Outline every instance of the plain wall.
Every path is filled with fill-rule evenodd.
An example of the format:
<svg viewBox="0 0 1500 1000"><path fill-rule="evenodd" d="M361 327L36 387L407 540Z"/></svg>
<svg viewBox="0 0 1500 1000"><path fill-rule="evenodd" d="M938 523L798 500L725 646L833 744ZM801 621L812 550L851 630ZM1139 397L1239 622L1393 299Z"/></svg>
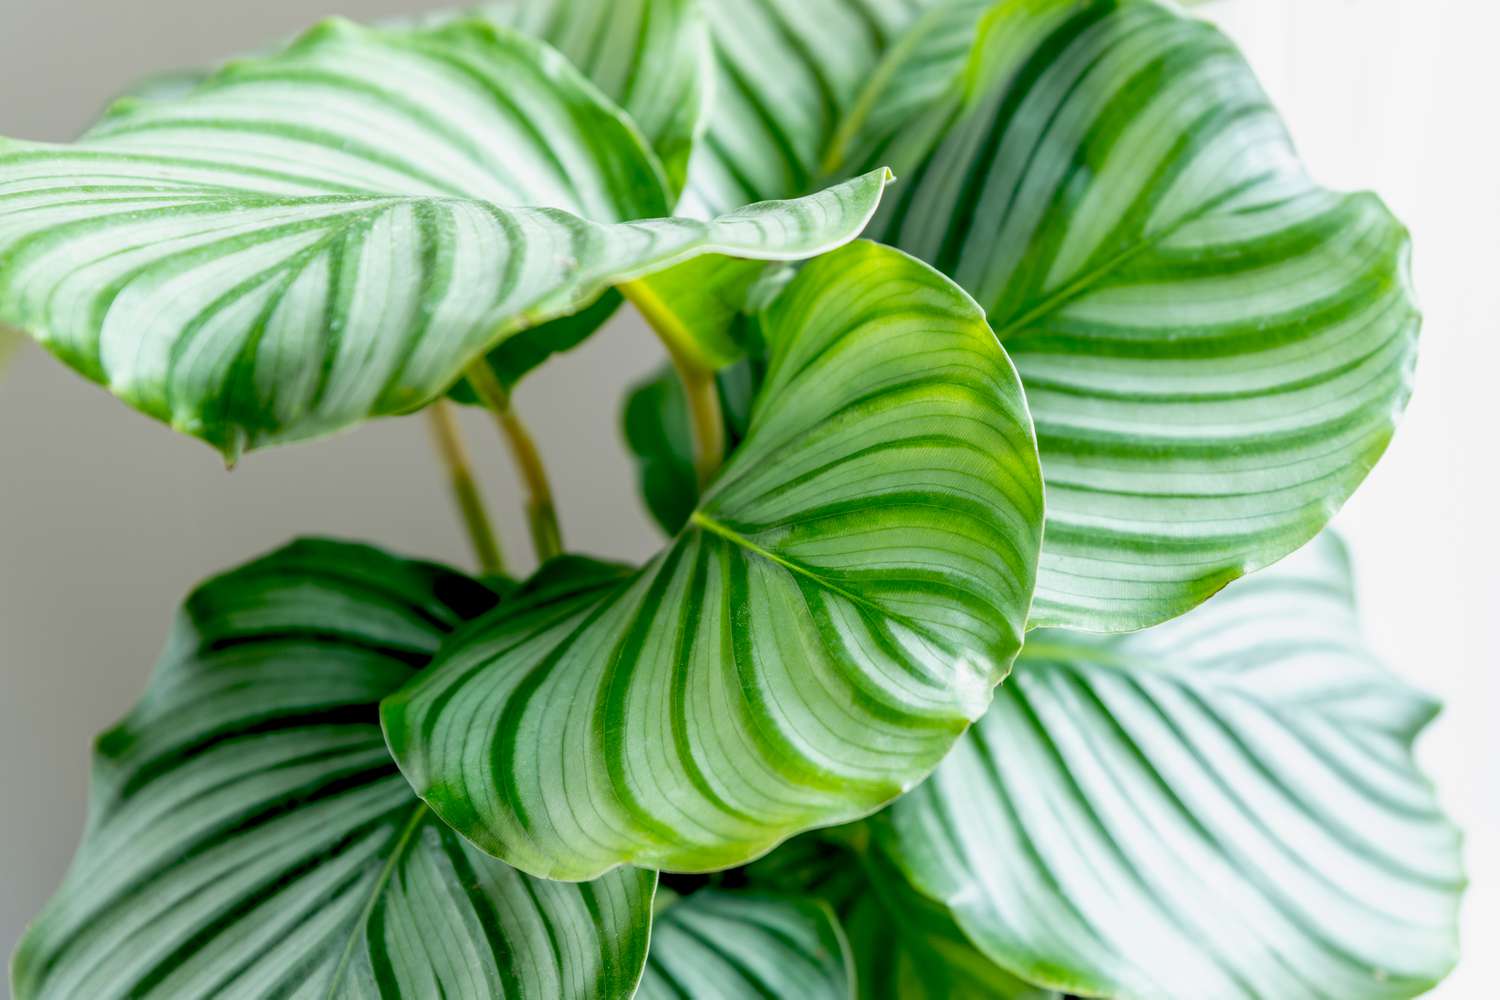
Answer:
<svg viewBox="0 0 1500 1000"><path fill-rule="evenodd" d="M1240 39L1280 103L1315 173L1337 187L1379 189L1414 230L1418 285L1428 317L1416 400L1390 454L1339 520L1358 558L1368 633L1396 669L1450 704L1422 748L1448 807L1468 830L1471 874L1464 965L1434 996L1482 999L1500 976L1500 687L1494 677L1497 640L1495 388L1500 200L1492 98L1500 92L1500 68L1492 51L1500 14L1474 0L1225 0L1205 7ZM82 829L89 743L139 696L175 606L196 581L303 534L330 533L464 565L468 555L421 420L384 421L324 442L252 454L231 474L208 448L140 417L29 347L0 380L0 951L8 953L26 921L56 886ZM0 135L62 140L76 133L115 91L153 71L200 64L296 31L321 11L301 0L229 4L196 0L0 0ZM639 560L659 543L639 507L616 423L620 388L663 362L661 351L635 320L627 318L523 385L517 401L549 457L570 545L600 555ZM515 485L483 415L469 412L463 419L514 563L528 563ZM439 5L400 0L331 0L344 15L365 19Z"/></svg>

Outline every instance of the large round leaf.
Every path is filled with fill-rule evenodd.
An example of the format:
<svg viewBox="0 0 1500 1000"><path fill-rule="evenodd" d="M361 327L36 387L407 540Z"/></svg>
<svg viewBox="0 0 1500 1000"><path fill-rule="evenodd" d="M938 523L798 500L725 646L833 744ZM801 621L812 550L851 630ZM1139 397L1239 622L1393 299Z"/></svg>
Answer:
<svg viewBox="0 0 1500 1000"><path fill-rule="evenodd" d="M697 0L510 0L466 12L448 11L383 22L382 27L431 27L480 16L543 41L558 49L603 93L627 112L663 163L674 193L684 185L688 158L703 123L708 86L713 69L705 23ZM603 325L623 301L611 291L580 312L518 332L488 354L491 366L504 385L512 386L554 354L574 348ZM180 99L209 77L209 71L185 71L152 77L131 88L130 96L140 99ZM457 384L453 394L466 401L475 401L465 382Z"/></svg>
<svg viewBox="0 0 1500 1000"><path fill-rule="evenodd" d="M147 695L125 722L99 739L87 835L63 887L24 937L12 966L16 998L339 996L343 997L580 998L629 996L645 962L654 875L623 869L594 883L571 885L534 880L482 854L434 818L412 793L389 758L377 721L376 702L421 669L450 629L495 605L495 594L456 573L350 545L304 541L207 584L188 599Z"/></svg>
<svg viewBox="0 0 1500 1000"><path fill-rule="evenodd" d="M750 201L790 197L807 192L824 176L824 156L831 140L880 58L920 13L940 0L703 0L712 38L717 76L706 134L695 148L682 213L706 218Z"/></svg>
<svg viewBox="0 0 1500 1000"><path fill-rule="evenodd" d="M1231 580L1286 555L1315 535L1381 456L1407 398L1419 325L1407 279L1408 236L1374 196L1330 194L1309 182L1268 100L1233 46L1214 28L1150 0L1020 0L995 6L960 84L905 127L865 144L904 181L875 224L876 235L933 263L975 295L1021 372L1036 423L1047 483L1048 521L1034 623L1105 631L1143 627L1185 612Z"/></svg>
<svg viewBox="0 0 1500 1000"><path fill-rule="evenodd" d="M127 101L73 147L0 141L0 320L26 329L75 367L146 412L235 454L248 447L326 433L370 416L412 411L445 390L482 353L515 332L585 307L609 287L712 251L775 260L818 254L855 236L873 210L887 177L883 171L799 202L754 206L706 223L666 218L670 202L659 164L630 122L553 49L484 21L462 20L432 29L376 30L330 21L274 57L231 63L181 98Z"/></svg>
<svg viewBox="0 0 1500 1000"><path fill-rule="evenodd" d="M386 734L410 782L446 820L489 852L539 876L584 879L623 862L677 870L708 870L740 863L799 830L857 818L909 788L935 766L970 721L982 714L1020 644L1039 544L1041 492L1033 439L1014 372L971 300L937 272L891 249L859 243L811 262L763 316L771 364L745 439L673 543L641 572L612 588L482 622L450 643L432 672L384 704Z"/></svg>
<svg viewBox="0 0 1500 1000"><path fill-rule="evenodd" d="M1108 638L1056 631L1035 631L993 707L930 781L876 820L881 844L924 893L947 904L967 933L993 960L1026 978L1079 994L1130 998L1407 997L1431 987L1454 963L1457 902L1463 884L1457 838L1412 759L1412 742L1436 709L1381 668L1359 644L1346 557L1336 541L1325 538L1279 567L1245 580L1182 620L1128 637Z"/></svg>
<svg viewBox="0 0 1500 1000"><path fill-rule="evenodd" d="M770 998L796 998L800 1000L849 1000L853 988L848 947L838 921L826 905L811 899L752 892L706 889L673 901L656 916L647 966L637 1000L766 1000Z"/></svg>

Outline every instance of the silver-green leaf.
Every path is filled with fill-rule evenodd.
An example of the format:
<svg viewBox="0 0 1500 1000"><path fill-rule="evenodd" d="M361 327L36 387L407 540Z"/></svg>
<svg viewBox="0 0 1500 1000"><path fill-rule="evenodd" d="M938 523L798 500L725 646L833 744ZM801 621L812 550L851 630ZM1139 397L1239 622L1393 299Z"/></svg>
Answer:
<svg viewBox="0 0 1500 1000"><path fill-rule="evenodd" d="M942 905L917 893L879 851L869 850L867 825L859 823L844 829L800 836L744 870L745 881L753 888L809 896L822 900L835 909L850 944L859 1000L1058 1000L1056 992L1028 984L993 963L971 943Z"/></svg>
<svg viewBox="0 0 1500 1000"><path fill-rule="evenodd" d="M457 573L348 544L305 540L210 582L188 598L145 699L97 745L88 831L64 886L24 936L11 968L16 999L301 997L616 998L630 995L645 963L655 876L626 868L593 883L570 885L533 879L479 852L435 818L406 785L390 758L378 724L376 703L426 665L448 632L495 605L496 594Z"/></svg>
<svg viewBox="0 0 1500 1000"><path fill-rule="evenodd" d="M809 263L763 316L770 366L745 438L673 543L641 572L618 584L519 613L503 611L451 641L431 672L383 705L386 735L412 786L455 828L498 857L542 877L588 878L622 863L698 872L742 863L796 832L864 816L920 781L983 710L1020 644L1040 541L1041 489L1033 438L1015 373L972 300L934 270L890 248L858 243Z"/></svg>
<svg viewBox="0 0 1500 1000"><path fill-rule="evenodd" d="M1047 482L1048 523L1034 625L1129 631L1185 612L1232 580L1285 556L1316 534L1380 458L1408 396L1420 323L1408 281L1408 235L1375 196L1331 194L1310 182L1268 100L1234 46L1212 27L1153 0L1019 0L995 5L959 84L894 133L875 118L868 152L904 179L871 233L934 264L975 295L1021 372L1036 423Z"/></svg>
<svg viewBox="0 0 1500 1000"><path fill-rule="evenodd" d="M694 151L682 213L706 218L747 202L796 196L811 190L826 173L824 160L833 137L882 55L921 14L941 0L703 0L713 45L717 74L707 131Z"/></svg>
<svg viewBox="0 0 1500 1000"><path fill-rule="evenodd" d="M1463 885L1458 838L1412 759L1412 742L1437 709L1385 671L1359 642L1346 555L1335 539L1324 537L1276 569L1252 576L1181 620L1133 635L1113 638L1058 631L1035 631L991 709L929 782L874 820L881 846L927 896L944 904L989 958L1024 978L1082 995L1130 998L1408 998L1433 986L1455 962L1457 906Z"/></svg>
<svg viewBox="0 0 1500 1000"><path fill-rule="evenodd" d="M812 256L856 237L876 205L888 175L883 170L800 201L752 206L707 222L673 218L661 166L630 120L553 49L483 20L459 20L436 28L370 29L330 21L274 56L231 63L179 98L126 101L74 146L0 141L0 322L24 328L82 373L106 385L130 404L235 456L247 448L331 432L373 416L410 412L442 393L479 357L514 333L584 308L610 287L711 252L773 260Z"/></svg>
<svg viewBox="0 0 1500 1000"><path fill-rule="evenodd" d="M826 904L810 899L748 891L705 889L671 902L656 916L647 967L637 996L638 1000L765 1000L769 998L796 998L800 1000L849 1000L853 987L849 950L839 923Z"/></svg>
<svg viewBox="0 0 1500 1000"><path fill-rule="evenodd" d="M682 189L694 144L702 127L714 68L706 24L699 0L507 0L482 6L478 11L488 18L548 42L569 58L595 85L631 116L663 162L675 191Z"/></svg>

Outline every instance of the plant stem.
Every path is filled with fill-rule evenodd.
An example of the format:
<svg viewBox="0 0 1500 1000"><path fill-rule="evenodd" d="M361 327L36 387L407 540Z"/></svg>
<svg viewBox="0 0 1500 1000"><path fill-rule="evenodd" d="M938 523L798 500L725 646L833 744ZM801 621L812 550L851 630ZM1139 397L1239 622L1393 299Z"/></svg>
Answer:
<svg viewBox="0 0 1500 1000"><path fill-rule="evenodd" d="M493 414L526 491L525 508L534 549L539 562L545 562L563 552L561 534L550 484L540 452L529 431L514 410L508 393L486 361L482 359L469 368L466 374L471 386Z"/></svg>
<svg viewBox="0 0 1500 1000"><path fill-rule="evenodd" d="M694 441L694 462L700 489L705 489L723 463L726 450L724 423L714 371L696 360L690 352L691 335L678 315L672 312L650 287L640 282L631 282L619 286L619 290L636 308L664 345L680 380L687 400Z"/></svg>
<svg viewBox="0 0 1500 1000"><path fill-rule="evenodd" d="M489 517L450 403L440 399L427 408L436 447L449 474L452 492L482 572L493 575L505 573L505 564L500 544Z"/></svg>

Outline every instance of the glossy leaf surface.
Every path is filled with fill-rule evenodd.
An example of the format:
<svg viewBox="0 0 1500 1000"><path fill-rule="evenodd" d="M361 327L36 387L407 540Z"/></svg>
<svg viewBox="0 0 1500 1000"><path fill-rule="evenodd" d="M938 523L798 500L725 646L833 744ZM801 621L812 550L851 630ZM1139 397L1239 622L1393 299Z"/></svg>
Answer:
<svg viewBox="0 0 1500 1000"><path fill-rule="evenodd" d="M1110 638L1057 631L1035 631L991 709L927 783L874 821L880 845L927 896L946 903L964 930L994 961L1028 979L1078 994L1126 997L1407 997L1428 989L1453 965L1461 874L1458 839L1413 760L1412 743L1437 709L1375 663L1358 639L1347 559L1338 541L1327 536L1278 567L1247 579L1181 620L1130 636Z"/></svg>
<svg viewBox="0 0 1500 1000"><path fill-rule="evenodd" d="M1033 439L1013 370L971 300L939 274L890 248L859 243L809 263L764 316L770 367L744 440L674 542L641 572L613 586L483 621L450 643L433 672L384 704L386 734L410 782L446 820L486 850L535 875L583 879L623 863L678 870L710 870L741 863L800 830L855 819L903 792L928 772L987 703L1020 643L1040 538L1041 496Z"/></svg>
<svg viewBox="0 0 1500 1000"><path fill-rule="evenodd" d="M805 1000L848 1000L853 987L847 943L838 922L826 905L810 899L743 891L705 889L674 901L658 913L653 929L649 961L637 997L641 1000L755 1000L772 997Z"/></svg>
<svg viewBox="0 0 1500 1000"><path fill-rule="evenodd" d="M592 304L609 287L711 252L779 260L816 254L855 237L873 210L886 180L882 171L798 202L752 206L707 223L671 218L660 166L632 124L553 49L478 19L433 28L377 30L330 21L273 57L232 63L182 98L127 101L74 146L0 142L0 321L26 329L69 363L141 410L211 442L232 457L249 447L323 434L371 417L417 409L448 388L468 365L509 335Z"/></svg>
<svg viewBox="0 0 1500 1000"><path fill-rule="evenodd" d="M1314 537L1381 456L1408 396L1419 322L1407 279L1408 235L1374 196L1332 194L1307 179L1281 124L1239 53L1215 28L1150 0L1021 0L995 6L963 80L905 128L876 136L870 154L904 180L871 232L933 263L975 295L1021 372L1036 423L1048 490L1048 526L1034 624L1128 631L1179 615L1246 572L1268 565Z"/></svg>
<svg viewBox="0 0 1500 1000"><path fill-rule="evenodd" d="M88 831L65 884L24 937L13 964L17 998L44 998L317 996L322 997L588 998L629 996L645 961L654 875L626 868L593 883L572 885L535 880L480 853L439 822L412 793L390 759L377 720L376 703L426 665L447 632L496 604L494 592L458 574L352 545L306 540L208 583L190 596L145 697L127 720L98 741Z"/></svg>

